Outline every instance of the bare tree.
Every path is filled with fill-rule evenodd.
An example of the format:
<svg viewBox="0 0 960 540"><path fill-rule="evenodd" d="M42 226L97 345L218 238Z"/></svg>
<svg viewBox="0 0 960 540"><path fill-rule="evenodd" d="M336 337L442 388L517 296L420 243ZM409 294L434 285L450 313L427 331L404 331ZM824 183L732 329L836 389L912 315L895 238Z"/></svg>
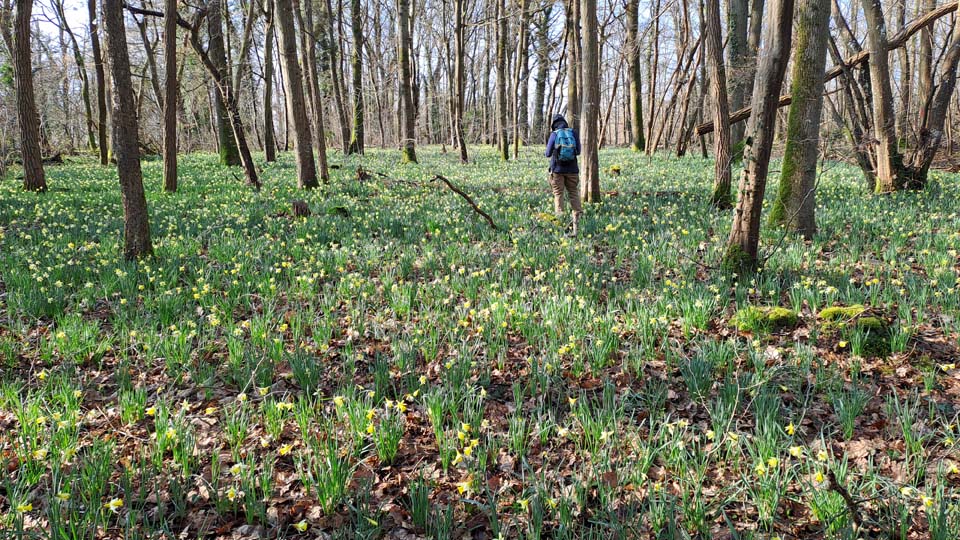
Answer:
<svg viewBox="0 0 960 540"><path fill-rule="evenodd" d="M13 70L16 94L17 122L19 127L21 159L24 173L24 189L30 191L45 192L47 188L45 173L43 167L40 140L39 121L34 90L31 45L31 28L32 0L15 0L15 7L10 5L9 0L5 0L3 5L2 22L5 42L13 57ZM13 25L13 33L10 35L10 11L14 8Z"/></svg>
<svg viewBox="0 0 960 540"><path fill-rule="evenodd" d="M353 105L352 131L348 153L364 154L364 101L362 76L363 78L363 63L362 52L364 45L363 16L361 0L351 0L351 27L353 42L353 48L351 60Z"/></svg>
<svg viewBox="0 0 960 540"><path fill-rule="evenodd" d="M223 30L223 5L222 0L208 0L205 11L208 31L208 41L207 54L213 66L217 72L217 78L229 80L230 70L227 63L226 52ZM215 113L220 158L223 165L234 166L241 164L241 159L235 138L231 136L232 127L229 113L221 91L214 94Z"/></svg>
<svg viewBox="0 0 960 540"><path fill-rule="evenodd" d="M719 0L706 0L705 9L708 65L710 74L712 95L714 103L714 122L717 127L714 139L715 157L715 176L712 203L716 208L727 209L732 207L731 190L731 166L729 112L725 69L723 62L723 45L720 24L720 11Z"/></svg>
<svg viewBox="0 0 960 540"><path fill-rule="evenodd" d="M454 105L454 134L459 152L460 163L468 163L468 156L464 133L464 114L466 83L465 46L466 48L465 37L466 26L465 22L466 0L454 0L455 20L454 36L455 46Z"/></svg>
<svg viewBox="0 0 960 540"><path fill-rule="evenodd" d="M497 145L500 158L504 161L509 160L510 155L509 148L508 125L509 106L507 96L508 65L507 38L508 27L507 25L508 17L506 13L506 0L498 0L496 6L497 29L496 34L496 92L497 126Z"/></svg>
<svg viewBox="0 0 960 540"><path fill-rule="evenodd" d="M410 0L397 0L397 10L398 14L397 27L397 55L400 74L400 100L402 163L417 163L415 145L415 116L413 92L413 76L411 63L412 45L412 37L410 33Z"/></svg>
<svg viewBox="0 0 960 540"><path fill-rule="evenodd" d="M107 165L109 161L109 148L107 130L107 114L105 73L103 53L100 44L98 21L96 11L96 0L88 0L87 5L88 9L89 29L91 44L91 51L94 61L97 97L97 104L98 120L97 124L99 157L101 165Z"/></svg>
<svg viewBox="0 0 960 540"><path fill-rule="evenodd" d="M124 214L124 258L131 260L152 254L152 247L147 206L143 185L139 149L139 132L126 37L122 0L103 0L104 17L113 86L112 98L113 135Z"/></svg>
<svg viewBox="0 0 960 540"><path fill-rule="evenodd" d="M599 202L601 195L599 180L599 166L598 162L599 136L598 130L600 98L599 43L596 0L582 0L581 9L583 26L582 30L583 46L583 104L581 124L581 133L583 153L582 160L582 176L581 189L584 200L588 202Z"/></svg>
<svg viewBox="0 0 960 540"><path fill-rule="evenodd" d="M761 216L769 163L775 132L775 123L779 96L790 53L793 19L794 0L773 0L771 7L771 21L764 40L766 45L758 71L752 99L754 106L746 131L744 154L745 167L739 183L739 195L724 259L723 266L729 271L737 272L750 271L756 268L759 262L758 254Z"/></svg>
<svg viewBox="0 0 960 540"><path fill-rule="evenodd" d="M273 104L274 74L274 49L275 29L274 6L273 0L265 0L265 29L263 73L265 87L264 92L264 128L263 143L266 162L276 162L276 140L274 123Z"/></svg>
<svg viewBox="0 0 960 540"><path fill-rule="evenodd" d="M303 87L303 80L298 59L297 40L293 12L278 3L275 10L280 36L281 49L280 56L285 76L284 80L288 106L292 122L298 174L298 186L302 189L311 189L319 186L313 152L312 140Z"/></svg>
<svg viewBox="0 0 960 540"><path fill-rule="evenodd" d="M164 191L175 192L178 186L177 171L177 153L178 149L177 130L178 88L177 71L177 0L165 0L164 35L164 52L165 74L163 108L164 135L163 140L163 165Z"/></svg>
<svg viewBox="0 0 960 540"><path fill-rule="evenodd" d="M629 98L630 112L629 121L631 128L631 147L634 152L641 152L645 147L643 124L642 85L641 77L640 46L638 37L639 13L639 0L627 0L626 9L626 40L625 47L628 58L630 78L630 93Z"/></svg>
<svg viewBox="0 0 960 540"><path fill-rule="evenodd" d="M791 92L793 97L788 117L786 143L778 195L770 215L770 223L783 225L809 239L816 232L815 217L815 189L816 171L819 154L819 133L823 106L824 76L827 45L829 36L830 0L799 0L797 7L796 50L793 67Z"/></svg>

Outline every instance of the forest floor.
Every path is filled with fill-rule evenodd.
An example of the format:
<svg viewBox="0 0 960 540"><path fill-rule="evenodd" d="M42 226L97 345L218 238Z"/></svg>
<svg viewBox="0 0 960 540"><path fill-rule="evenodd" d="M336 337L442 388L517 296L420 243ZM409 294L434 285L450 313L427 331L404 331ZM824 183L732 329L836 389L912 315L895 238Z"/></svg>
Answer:
<svg viewBox="0 0 960 540"><path fill-rule="evenodd" d="M708 207L713 163L699 158L641 157L619 149L601 152L603 204L587 206L579 239L565 238L564 223L552 217L543 159L531 148L506 165L485 150L467 167L436 148L426 148L420 165L399 166L394 151L370 151L361 163L373 176L357 180L358 159L332 155L332 181L314 192L297 192L291 155L264 167L264 191L253 193L210 155L182 156L179 193L162 194L160 161L143 162L156 256L135 264L123 262L118 248L123 216L115 172L81 159L48 169L50 193L24 194L12 178L0 182L0 534L3 538L844 538L934 538L960 538L960 370L957 366L960 325L960 175L938 174L927 191L876 197L865 192L857 169L828 162L817 191L819 235L810 244L764 227L765 269L754 277L724 276L717 267L732 216ZM470 194L501 228L495 231L458 196L432 179L439 172ZM293 217L294 199L303 199L313 215Z"/></svg>

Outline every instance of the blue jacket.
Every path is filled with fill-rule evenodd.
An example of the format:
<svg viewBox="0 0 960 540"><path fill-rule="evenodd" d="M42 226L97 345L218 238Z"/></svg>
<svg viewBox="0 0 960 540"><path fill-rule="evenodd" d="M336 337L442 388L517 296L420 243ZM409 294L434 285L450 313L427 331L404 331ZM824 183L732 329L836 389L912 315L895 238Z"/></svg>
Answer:
<svg viewBox="0 0 960 540"><path fill-rule="evenodd" d="M579 169L577 160L566 162L558 162L555 151L556 130L570 127L563 116L558 114L554 116L551 126L552 131L547 142L545 156L550 158L549 172L561 174L579 174ZM574 129L574 137L576 141L576 155L580 155L581 151L581 144L579 138L579 134Z"/></svg>

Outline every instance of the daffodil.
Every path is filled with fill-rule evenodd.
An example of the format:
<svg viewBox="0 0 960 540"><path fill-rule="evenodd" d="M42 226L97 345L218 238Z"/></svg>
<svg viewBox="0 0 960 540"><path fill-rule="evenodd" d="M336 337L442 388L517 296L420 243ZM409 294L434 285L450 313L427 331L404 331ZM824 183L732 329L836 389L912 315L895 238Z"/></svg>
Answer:
<svg viewBox="0 0 960 540"><path fill-rule="evenodd" d="M306 520L302 520L297 523L296 523L292 526L299 532L304 532L308 529L308 524Z"/></svg>
<svg viewBox="0 0 960 540"><path fill-rule="evenodd" d="M16 506L16 511L19 513L24 513L29 512L33 510L33 507L31 503L21 503Z"/></svg>
<svg viewBox="0 0 960 540"><path fill-rule="evenodd" d="M122 498L113 498L103 506L112 512L116 513L122 508L124 503Z"/></svg>

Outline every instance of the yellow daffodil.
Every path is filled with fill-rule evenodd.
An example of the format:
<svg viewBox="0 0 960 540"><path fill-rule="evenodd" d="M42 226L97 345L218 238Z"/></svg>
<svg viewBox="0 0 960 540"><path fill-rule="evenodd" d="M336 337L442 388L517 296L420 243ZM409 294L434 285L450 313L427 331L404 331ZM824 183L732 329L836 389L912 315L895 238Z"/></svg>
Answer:
<svg viewBox="0 0 960 540"><path fill-rule="evenodd" d="M112 512L117 513L123 506L123 498L113 498L108 502L104 504L104 507L108 509Z"/></svg>
<svg viewBox="0 0 960 540"><path fill-rule="evenodd" d="M306 520L301 520L300 522L296 523L293 525L295 529L299 532L304 532L307 530L308 526Z"/></svg>

